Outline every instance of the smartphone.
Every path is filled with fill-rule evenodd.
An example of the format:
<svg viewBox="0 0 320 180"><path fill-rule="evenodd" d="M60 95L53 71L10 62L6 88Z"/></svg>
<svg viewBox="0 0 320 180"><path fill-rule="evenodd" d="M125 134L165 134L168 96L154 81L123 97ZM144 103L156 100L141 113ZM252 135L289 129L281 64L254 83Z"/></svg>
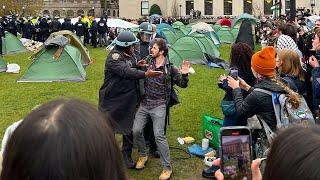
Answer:
<svg viewBox="0 0 320 180"><path fill-rule="evenodd" d="M229 75L235 79L239 78L238 77L238 69L234 67L232 67L231 69L230 67Z"/></svg>
<svg viewBox="0 0 320 180"><path fill-rule="evenodd" d="M221 165L221 169L224 175L224 180L251 180L252 178L251 168L252 154L252 145L251 132L247 127L243 126L232 126L228 127L222 127L220 130L220 149Z"/></svg>

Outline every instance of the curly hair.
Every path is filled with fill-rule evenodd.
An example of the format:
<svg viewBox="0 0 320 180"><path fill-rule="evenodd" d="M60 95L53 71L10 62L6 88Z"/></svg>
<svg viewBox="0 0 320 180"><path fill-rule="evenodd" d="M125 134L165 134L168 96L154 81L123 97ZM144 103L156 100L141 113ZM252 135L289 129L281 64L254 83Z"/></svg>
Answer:
<svg viewBox="0 0 320 180"><path fill-rule="evenodd" d="M248 45L244 43L239 42L232 45L230 56L230 67L237 67L240 75L244 76L240 78L242 78L251 86L253 86L255 83L256 79L253 74L251 70L251 58L254 52L253 51Z"/></svg>

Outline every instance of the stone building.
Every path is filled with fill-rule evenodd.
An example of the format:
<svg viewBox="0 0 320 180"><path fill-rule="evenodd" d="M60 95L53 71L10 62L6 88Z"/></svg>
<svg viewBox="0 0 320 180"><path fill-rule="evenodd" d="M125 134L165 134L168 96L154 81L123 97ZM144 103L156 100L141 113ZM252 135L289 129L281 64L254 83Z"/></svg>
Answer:
<svg viewBox="0 0 320 180"><path fill-rule="evenodd" d="M102 0L101 2L102 6L101 7L106 15L112 17L118 17L119 15L119 0Z"/></svg>
<svg viewBox="0 0 320 180"><path fill-rule="evenodd" d="M83 14L84 15L88 15L101 16L102 14L101 4L100 0L44 0L43 2L43 6L41 9L41 14L44 15L48 15L53 17L57 16L64 17L75 17Z"/></svg>
<svg viewBox="0 0 320 180"><path fill-rule="evenodd" d="M236 16L245 12L251 14L258 15L271 15L276 13L272 10L274 5L281 2L281 14L288 13L290 6L290 0L119 0L119 16L126 18L139 18L149 14L150 8L152 5L157 4L160 8L163 16L173 16L177 17L182 16L189 16L191 10L197 10L201 11L201 15L206 16L216 16L231 15ZM311 4L312 0L296 0L296 8L301 7L305 7L311 10L312 9ZM314 0L314 13L320 13L320 0Z"/></svg>

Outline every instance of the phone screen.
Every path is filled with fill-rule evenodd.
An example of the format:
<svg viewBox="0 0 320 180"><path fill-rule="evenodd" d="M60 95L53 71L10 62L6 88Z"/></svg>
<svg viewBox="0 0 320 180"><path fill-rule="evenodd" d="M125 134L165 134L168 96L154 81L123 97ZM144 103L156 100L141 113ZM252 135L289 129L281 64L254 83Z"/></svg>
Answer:
<svg viewBox="0 0 320 180"><path fill-rule="evenodd" d="M244 180L251 180L251 140L250 131L247 129L227 129L221 131L221 150L222 168L224 175L225 179Z"/></svg>

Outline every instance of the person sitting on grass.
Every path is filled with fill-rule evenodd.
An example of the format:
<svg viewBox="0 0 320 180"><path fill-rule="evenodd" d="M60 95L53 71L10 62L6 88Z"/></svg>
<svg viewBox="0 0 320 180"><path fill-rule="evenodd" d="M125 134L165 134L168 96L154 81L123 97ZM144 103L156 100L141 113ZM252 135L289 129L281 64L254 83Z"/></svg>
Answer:
<svg viewBox="0 0 320 180"><path fill-rule="evenodd" d="M11 136L4 150L1 176L0 180L20 180L24 179L41 180L49 179L62 180L124 180L128 179L127 174L124 169L124 165L112 130L101 113L97 111L97 109L91 105L82 101L76 100L68 100L60 99L45 104L35 109L27 115Z"/></svg>

